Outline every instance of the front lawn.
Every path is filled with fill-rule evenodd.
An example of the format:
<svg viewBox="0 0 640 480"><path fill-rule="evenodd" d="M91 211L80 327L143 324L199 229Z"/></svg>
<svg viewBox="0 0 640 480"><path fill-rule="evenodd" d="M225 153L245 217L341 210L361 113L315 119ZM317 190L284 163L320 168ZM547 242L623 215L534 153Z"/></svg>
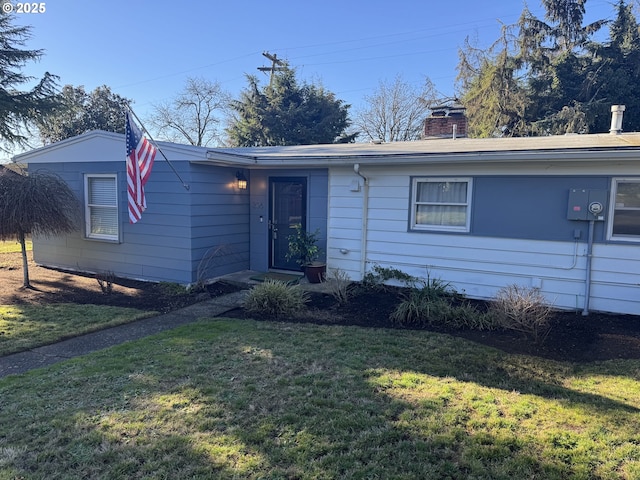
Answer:
<svg viewBox="0 0 640 480"><path fill-rule="evenodd" d="M210 319L23 375L0 379L0 478L54 479L59 478L190 478L409 479L478 478L495 479L640 478L640 361L622 360L588 364L563 363L520 355L511 355L454 337L430 332L216 319Z"/></svg>
<svg viewBox="0 0 640 480"><path fill-rule="evenodd" d="M0 356L9 354L60 341L67 338L148 317L158 313L144 311L136 309L101 305L53 304L51 305L0 305Z"/></svg>
<svg viewBox="0 0 640 480"><path fill-rule="evenodd" d="M0 241L0 253L12 253L21 252L21 246L19 242L15 241ZM31 240L26 240L25 244L27 251L32 251L32 244Z"/></svg>

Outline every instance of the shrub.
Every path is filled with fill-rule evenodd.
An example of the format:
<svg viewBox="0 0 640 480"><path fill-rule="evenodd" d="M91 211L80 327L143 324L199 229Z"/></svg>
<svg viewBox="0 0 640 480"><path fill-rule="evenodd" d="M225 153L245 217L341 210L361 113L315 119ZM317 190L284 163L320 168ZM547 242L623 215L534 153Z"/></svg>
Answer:
<svg viewBox="0 0 640 480"><path fill-rule="evenodd" d="M390 317L392 322L399 325L423 327L427 325L439 325L454 328L466 328L480 330L488 330L497 328L497 322L491 313L481 311L471 304L464 301L462 297L450 284L439 279L433 279L427 274L427 280L422 282L421 288L412 288L409 294L396 308Z"/></svg>
<svg viewBox="0 0 640 480"><path fill-rule="evenodd" d="M165 295L178 298L188 296L189 290L184 286L180 284L175 282L170 282L164 281L158 283L157 288Z"/></svg>
<svg viewBox="0 0 640 480"><path fill-rule="evenodd" d="M512 284L500 289L491 305L491 312L495 317L497 321L503 328L522 332L537 343L543 342L550 330L550 320L552 312L552 306L548 304L538 289Z"/></svg>
<svg viewBox="0 0 640 480"><path fill-rule="evenodd" d="M424 326L431 323L440 323L444 318L448 316L451 306L447 300L440 298L432 298L429 293L423 289L412 289L408 297L403 300L390 315L390 318L393 323L404 326Z"/></svg>
<svg viewBox="0 0 640 480"><path fill-rule="evenodd" d="M97 282L103 294L110 295L113 291L113 284L115 280L115 274L110 271L99 273L98 272L95 276Z"/></svg>
<svg viewBox="0 0 640 480"><path fill-rule="evenodd" d="M329 292L336 301L341 305L346 304L351 293L349 289L351 282L349 275L340 268L330 270L329 283L328 281Z"/></svg>
<svg viewBox="0 0 640 480"><path fill-rule="evenodd" d="M482 311L470 303L466 302L459 305L452 306L450 314L446 320L446 325L455 328L465 328L475 330L494 330L500 326L496 320L496 317L490 312Z"/></svg>
<svg viewBox="0 0 640 480"><path fill-rule="evenodd" d="M363 276L362 283L365 287L373 288L384 287L386 282L390 280L395 280L407 287L413 287L418 279L396 268L390 267L383 267L378 264L374 264L370 271Z"/></svg>
<svg viewBox="0 0 640 480"><path fill-rule="evenodd" d="M273 280L267 280L262 283L257 285L250 290L244 300L244 308L249 312L259 313L269 315L276 317L283 315L293 315L305 308L309 298L308 293L303 290L298 286L289 286L284 282Z"/></svg>
<svg viewBox="0 0 640 480"><path fill-rule="evenodd" d="M427 271L427 280L421 282L421 289L424 295L425 295L429 298L434 299L449 298L458 296L457 292L449 283L437 278L431 278L430 273Z"/></svg>
<svg viewBox="0 0 640 480"><path fill-rule="evenodd" d="M482 312L469 303L463 303L456 305L451 302L451 298L433 296L429 290L416 290L411 291L409 296L399 304L391 315L390 320L397 325L423 327L429 325L438 325L453 328L465 328L477 330L491 330L497 327L496 319L488 312Z"/></svg>

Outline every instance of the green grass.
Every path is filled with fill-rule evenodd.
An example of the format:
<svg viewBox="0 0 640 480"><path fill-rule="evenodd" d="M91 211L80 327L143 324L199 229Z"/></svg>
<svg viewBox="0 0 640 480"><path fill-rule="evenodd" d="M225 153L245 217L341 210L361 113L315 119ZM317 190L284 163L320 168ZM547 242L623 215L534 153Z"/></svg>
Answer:
<svg viewBox="0 0 640 480"><path fill-rule="evenodd" d="M21 252L21 244L16 241L0 241L0 253L12 253ZM28 251L32 250L32 244L31 240L27 240L25 243Z"/></svg>
<svg viewBox="0 0 640 480"><path fill-rule="evenodd" d="M215 319L184 327L36 371L0 380L0 479L118 478L371 479L553 479L640 478L640 361L614 361L582 365L507 354L449 336L424 332Z"/></svg>
<svg viewBox="0 0 640 480"><path fill-rule="evenodd" d="M0 305L0 355L4 355L25 350L39 346L56 342L66 338L112 326L126 323L153 315L158 312L147 312L131 308L94 305L62 304L50 305Z"/></svg>

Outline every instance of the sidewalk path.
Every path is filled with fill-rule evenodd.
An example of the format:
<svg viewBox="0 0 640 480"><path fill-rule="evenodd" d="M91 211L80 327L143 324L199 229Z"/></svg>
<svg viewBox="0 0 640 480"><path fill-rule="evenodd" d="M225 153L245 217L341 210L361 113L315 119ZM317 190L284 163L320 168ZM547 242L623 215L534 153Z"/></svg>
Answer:
<svg viewBox="0 0 640 480"><path fill-rule="evenodd" d="M239 306L246 291L240 291L207 300L172 312L155 317L151 317L130 323L105 329L76 337L57 343L36 348L26 351L8 355L0 358L0 378L10 375L23 373L30 370L54 364L61 361L133 340L145 337L167 330L194 322L201 318L219 316Z"/></svg>

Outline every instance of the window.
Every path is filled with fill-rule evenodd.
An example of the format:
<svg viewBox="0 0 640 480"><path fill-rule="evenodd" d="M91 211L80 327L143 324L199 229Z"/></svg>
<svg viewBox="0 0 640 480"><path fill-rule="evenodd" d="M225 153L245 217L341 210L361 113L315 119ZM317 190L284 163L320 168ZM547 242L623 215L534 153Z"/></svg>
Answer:
<svg viewBox="0 0 640 480"><path fill-rule="evenodd" d="M116 175L85 175L85 209L86 237L91 238L115 241L119 241L119 232L117 192L117 179Z"/></svg>
<svg viewBox="0 0 640 480"><path fill-rule="evenodd" d="M615 240L640 241L640 178L634 179L614 179L612 189L612 203L609 227L609 238Z"/></svg>
<svg viewBox="0 0 640 480"><path fill-rule="evenodd" d="M411 228L415 230L432 230L468 232L470 223L471 178L414 178L412 188L412 209Z"/></svg>

